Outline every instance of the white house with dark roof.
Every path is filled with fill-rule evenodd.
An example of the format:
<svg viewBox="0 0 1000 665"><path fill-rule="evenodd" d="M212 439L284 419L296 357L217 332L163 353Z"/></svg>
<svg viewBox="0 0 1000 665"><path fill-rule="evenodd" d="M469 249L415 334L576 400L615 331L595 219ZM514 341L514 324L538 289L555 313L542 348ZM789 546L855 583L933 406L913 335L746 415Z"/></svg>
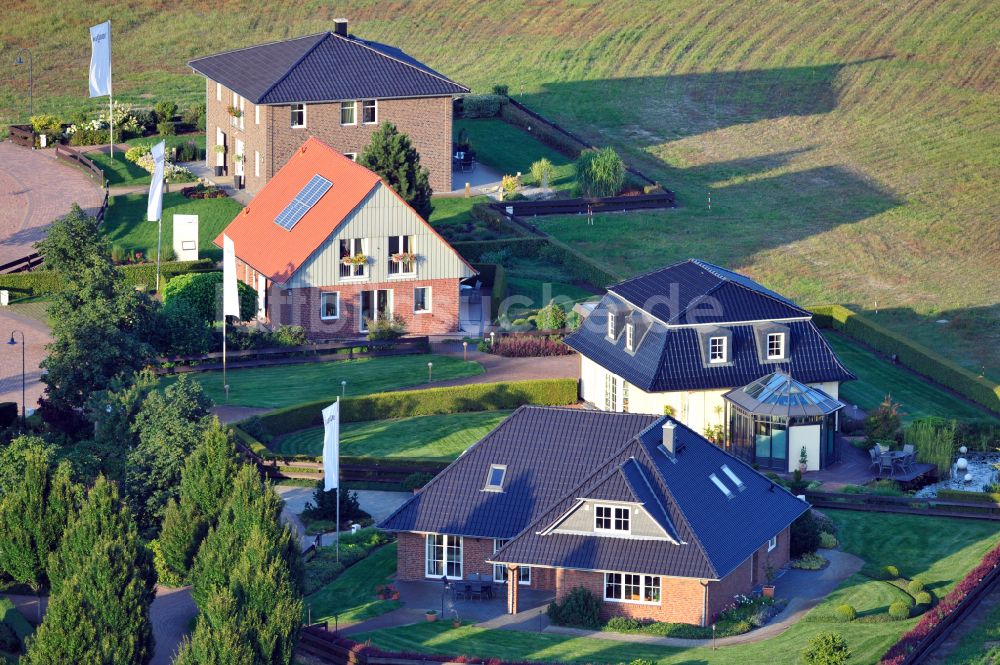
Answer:
<svg viewBox="0 0 1000 665"><path fill-rule="evenodd" d="M706 433L719 443L727 443L736 420L737 411L726 395L776 373L790 377L797 385L809 390L809 400L837 405L840 383L855 378L836 356L813 322L811 312L744 276L703 261L691 259L613 285L579 330L566 338L566 343L581 354L581 394L584 400L602 410L672 415L694 430ZM800 415L796 421L779 414L755 414L744 439L754 444L740 449L742 458L764 467L787 472L798 466L802 445L807 448L807 469L819 469L835 458L836 411L841 405L824 414ZM819 425L821 432L791 428Z"/></svg>

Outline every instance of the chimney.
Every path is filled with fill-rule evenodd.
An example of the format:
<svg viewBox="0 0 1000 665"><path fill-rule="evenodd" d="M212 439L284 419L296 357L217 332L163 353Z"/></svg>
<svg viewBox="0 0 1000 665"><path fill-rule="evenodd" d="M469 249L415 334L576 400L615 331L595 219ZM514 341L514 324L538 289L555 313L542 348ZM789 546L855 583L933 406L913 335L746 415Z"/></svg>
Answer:
<svg viewBox="0 0 1000 665"><path fill-rule="evenodd" d="M344 37L348 37L348 19L344 18L334 19L334 33L339 36Z"/></svg>
<svg viewBox="0 0 1000 665"><path fill-rule="evenodd" d="M672 421L669 420L662 425L662 445L664 452L672 456L676 455L675 430L676 424Z"/></svg>

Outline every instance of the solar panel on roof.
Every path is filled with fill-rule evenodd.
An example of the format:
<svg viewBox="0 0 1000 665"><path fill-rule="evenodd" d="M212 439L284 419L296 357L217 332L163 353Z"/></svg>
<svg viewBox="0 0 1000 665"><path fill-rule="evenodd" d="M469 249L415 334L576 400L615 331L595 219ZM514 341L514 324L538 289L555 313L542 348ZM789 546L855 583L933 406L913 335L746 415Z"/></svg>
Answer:
<svg viewBox="0 0 1000 665"><path fill-rule="evenodd" d="M320 175L314 175L275 219L275 223L287 230L291 230L331 187L333 183Z"/></svg>

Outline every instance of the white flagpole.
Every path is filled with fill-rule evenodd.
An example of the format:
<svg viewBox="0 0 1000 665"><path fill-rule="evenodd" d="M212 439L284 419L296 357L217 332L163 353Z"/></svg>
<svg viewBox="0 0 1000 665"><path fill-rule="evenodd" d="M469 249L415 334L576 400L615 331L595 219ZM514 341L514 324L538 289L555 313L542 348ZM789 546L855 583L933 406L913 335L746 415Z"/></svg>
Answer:
<svg viewBox="0 0 1000 665"><path fill-rule="evenodd" d="M339 478L337 478L336 499L336 560L339 564L340 525L340 514L339 505L340 487ZM338 395L337 400L338 407L336 425L338 433L337 439L339 443L339 434L340 412L339 406L340 398ZM338 465L337 463L338 474L339 476L339 444L337 449Z"/></svg>
<svg viewBox="0 0 1000 665"><path fill-rule="evenodd" d="M113 151L114 139L113 102L111 67L112 56L111 49L111 22L109 19L108 24L108 64L109 68L108 77L109 105L109 117L110 137L109 152L110 160L113 161L114 149Z"/></svg>
<svg viewBox="0 0 1000 665"><path fill-rule="evenodd" d="M224 311L222 319L223 327L222 325L223 338L222 343L223 357L223 383L226 403L228 403L228 396L229 392L227 380L226 346L226 319L227 317Z"/></svg>

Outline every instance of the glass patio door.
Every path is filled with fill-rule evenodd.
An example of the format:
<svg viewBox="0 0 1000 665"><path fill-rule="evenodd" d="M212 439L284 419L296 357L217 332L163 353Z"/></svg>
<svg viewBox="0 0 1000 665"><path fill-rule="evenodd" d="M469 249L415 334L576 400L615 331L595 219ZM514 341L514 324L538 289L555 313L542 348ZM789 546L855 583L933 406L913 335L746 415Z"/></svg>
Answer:
<svg viewBox="0 0 1000 665"><path fill-rule="evenodd" d="M787 430L784 422L773 422L763 419L755 419L755 461L760 467L764 468L787 471L787 461L788 457L787 450Z"/></svg>
<svg viewBox="0 0 1000 665"><path fill-rule="evenodd" d="M360 332L367 332L368 329L367 320L381 321L392 317L392 289L377 289L375 290L366 290L361 292L360 305L360 317L359 328Z"/></svg>

